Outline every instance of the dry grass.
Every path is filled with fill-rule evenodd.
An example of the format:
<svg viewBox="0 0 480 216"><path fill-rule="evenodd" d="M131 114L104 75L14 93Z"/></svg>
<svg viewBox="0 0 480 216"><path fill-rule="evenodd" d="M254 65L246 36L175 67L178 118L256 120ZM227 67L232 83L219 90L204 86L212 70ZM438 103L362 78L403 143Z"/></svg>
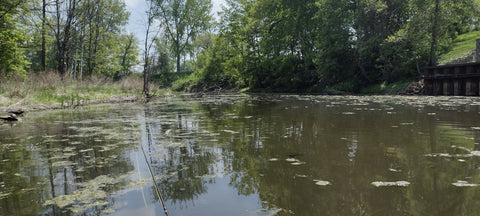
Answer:
<svg viewBox="0 0 480 216"><path fill-rule="evenodd" d="M94 76L87 80L80 81L61 76L55 72L43 72L32 74L27 77L16 76L4 77L0 78L0 107L13 106L19 106L33 104L56 104L73 103L76 101L82 101L104 99L114 96L128 97L133 96L140 96L143 86L143 79L136 77L128 77L118 82L114 82L110 79L99 76Z"/></svg>
<svg viewBox="0 0 480 216"><path fill-rule="evenodd" d="M136 90L140 89L141 91L143 88L143 79L136 77L127 77L119 81L117 85L121 88L123 89Z"/></svg>

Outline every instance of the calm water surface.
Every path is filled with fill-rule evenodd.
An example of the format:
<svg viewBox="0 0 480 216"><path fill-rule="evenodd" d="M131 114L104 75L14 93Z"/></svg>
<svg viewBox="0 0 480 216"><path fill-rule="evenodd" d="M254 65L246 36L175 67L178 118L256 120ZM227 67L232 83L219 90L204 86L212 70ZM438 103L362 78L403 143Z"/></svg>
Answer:
<svg viewBox="0 0 480 216"><path fill-rule="evenodd" d="M140 147L143 146L170 215L480 215L480 154L480 98L418 97L346 97L275 95L257 95L249 96L227 95L194 99L183 97L162 100L148 105L132 104L91 106L68 110L28 113L22 122L14 124L0 124L0 215L163 215L163 209L154 192L153 183Z"/></svg>

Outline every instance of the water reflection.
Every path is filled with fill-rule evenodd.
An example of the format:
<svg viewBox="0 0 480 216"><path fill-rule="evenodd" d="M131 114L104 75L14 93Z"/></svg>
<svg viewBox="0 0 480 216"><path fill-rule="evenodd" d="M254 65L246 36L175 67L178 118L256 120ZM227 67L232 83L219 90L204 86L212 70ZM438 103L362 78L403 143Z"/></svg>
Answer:
<svg viewBox="0 0 480 216"><path fill-rule="evenodd" d="M146 105L107 105L71 110L45 112L38 116L25 116L26 121L15 125L0 125L0 215L125 215L140 214L161 215L163 211L154 192L152 180L138 147L143 146L171 215L477 215L479 184L480 151L479 98L417 97L343 97L268 95L239 96L231 95L209 97L198 99L184 98L170 99Z"/></svg>
<svg viewBox="0 0 480 216"><path fill-rule="evenodd" d="M1 215L60 215L86 211L95 212L110 211L108 207L115 202L109 198L110 192L115 191L115 188L123 183L119 180L115 182L112 177L106 177L106 174L115 174L119 175L127 173L134 169L129 158L125 153L129 147L131 138L119 135L124 130L121 120L112 120L101 116L108 115L104 110L93 109L87 114L83 112L64 111L60 112L50 112L39 118L28 116L35 122L24 122L10 130L2 131L2 138L1 142L2 152L0 167L2 171L0 178L2 185L0 193L5 195L1 200ZM108 178L102 182L99 177Z"/></svg>

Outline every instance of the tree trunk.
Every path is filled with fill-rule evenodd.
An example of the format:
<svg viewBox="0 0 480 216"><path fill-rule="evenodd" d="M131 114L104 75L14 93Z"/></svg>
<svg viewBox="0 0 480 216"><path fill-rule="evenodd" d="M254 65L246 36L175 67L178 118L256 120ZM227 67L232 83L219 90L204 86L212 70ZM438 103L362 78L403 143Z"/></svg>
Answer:
<svg viewBox="0 0 480 216"><path fill-rule="evenodd" d="M175 44L176 58L176 70L177 68L176 72L179 73L180 71L181 54L180 51L180 41L179 43L180 38L179 38L180 36L178 32L178 31L177 29L176 38Z"/></svg>
<svg viewBox="0 0 480 216"><path fill-rule="evenodd" d="M89 33L88 44L88 54L87 63L86 76L91 75L93 69L92 68L92 58L93 36L92 23L92 19L89 19L89 25L88 29Z"/></svg>
<svg viewBox="0 0 480 216"><path fill-rule="evenodd" d="M148 82L148 78L149 58L149 47L148 43L149 35L150 28L153 20L152 10L152 6L150 4L150 9L147 15L148 15L148 20L145 38L144 55L144 66L143 77L144 81L143 86L143 92L142 90L143 95L147 97L149 96Z"/></svg>
<svg viewBox="0 0 480 216"><path fill-rule="evenodd" d="M148 71L149 63L148 54L144 55L146 56L144 67L143 76L144 83L143 84L143 92L142 90L143 95L147 96L149 95L148 80Z"/></svg>
<svg viewBox="0 0 480 216"><path fill-rule="evenodd" d="M130 52L133 45L134 39L134 35L129 35L127 38L127 44L124 50L124 52L122 56L121 62L121 66L122 68L120 72L117 77L115 77L113 78L119 79L119 78L124 76L128 73L128 69L126 65L127 61L128 53ZM118 71L117 73L119 73Z"/></svg>
<svg viewBox="0 0 480 216"><path fill-rule="evenodd" d="M62 65L59 63L63 62L62 57L62 49L60 35L60 4L59 0L56 0L56 15L57 21L56 25L57 29L56 28L56 33L55 38L56 36L57 54L57 69L59 73L61 68L60 66Z"/></svg>
<svg viewBox="0 0 480 216"><path fill-rule="evenodd" d="M67 19L64 28L63 33L63 37L60 41L60 11L59 0L56 0L57 6L56 10L57 16L57 40L58 40L57 44L58 48L58 56L57 63L58 71L61 75L65 74L68 68L69 53L70 43L70 36L74 18L76 10L76 0L70 0L68 4L67 15Z"/></svg>
<svg viewBox="0 0 480 216"><path fill-rule="evenodd" d="M43 0L42 11L42 33L41 31L42 36L41 53L41 71L45 71L46 69L46 33L45 29L46 23L46 0Z"/></svg>
<svg viewBox="0 0 480 216"><path fill-rule="evenodd" d="M430 53L429 65L432 66L436 65L436 54L437 38L437 34L440 15L440 0L435 0L435 10L433 16L432 30L431 34L432 38L431 44Z"/></svg>
<svg viewBox="0 0 480 216"><path fill-rule="evenodd" d="M176 64L177 69L176 72L179 73L180 71L180 69L181 65L180 67L181 58L180 53L177 53L176 61L177 59Z"/></svg>

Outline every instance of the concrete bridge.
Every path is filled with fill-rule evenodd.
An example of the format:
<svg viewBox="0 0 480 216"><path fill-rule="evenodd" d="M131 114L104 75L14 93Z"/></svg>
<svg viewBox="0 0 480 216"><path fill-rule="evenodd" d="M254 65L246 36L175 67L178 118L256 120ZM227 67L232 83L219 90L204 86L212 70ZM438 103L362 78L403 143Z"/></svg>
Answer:
<svg viewBox="0 0 480 216"><path fill-rule="evenodd" d="M440 95L463 96L480 96L480 39L477 39L476 44L477 46L475 56L475 63L468 63L447 65L430 67L423 68L424 74L424 95Z"/></svg>

